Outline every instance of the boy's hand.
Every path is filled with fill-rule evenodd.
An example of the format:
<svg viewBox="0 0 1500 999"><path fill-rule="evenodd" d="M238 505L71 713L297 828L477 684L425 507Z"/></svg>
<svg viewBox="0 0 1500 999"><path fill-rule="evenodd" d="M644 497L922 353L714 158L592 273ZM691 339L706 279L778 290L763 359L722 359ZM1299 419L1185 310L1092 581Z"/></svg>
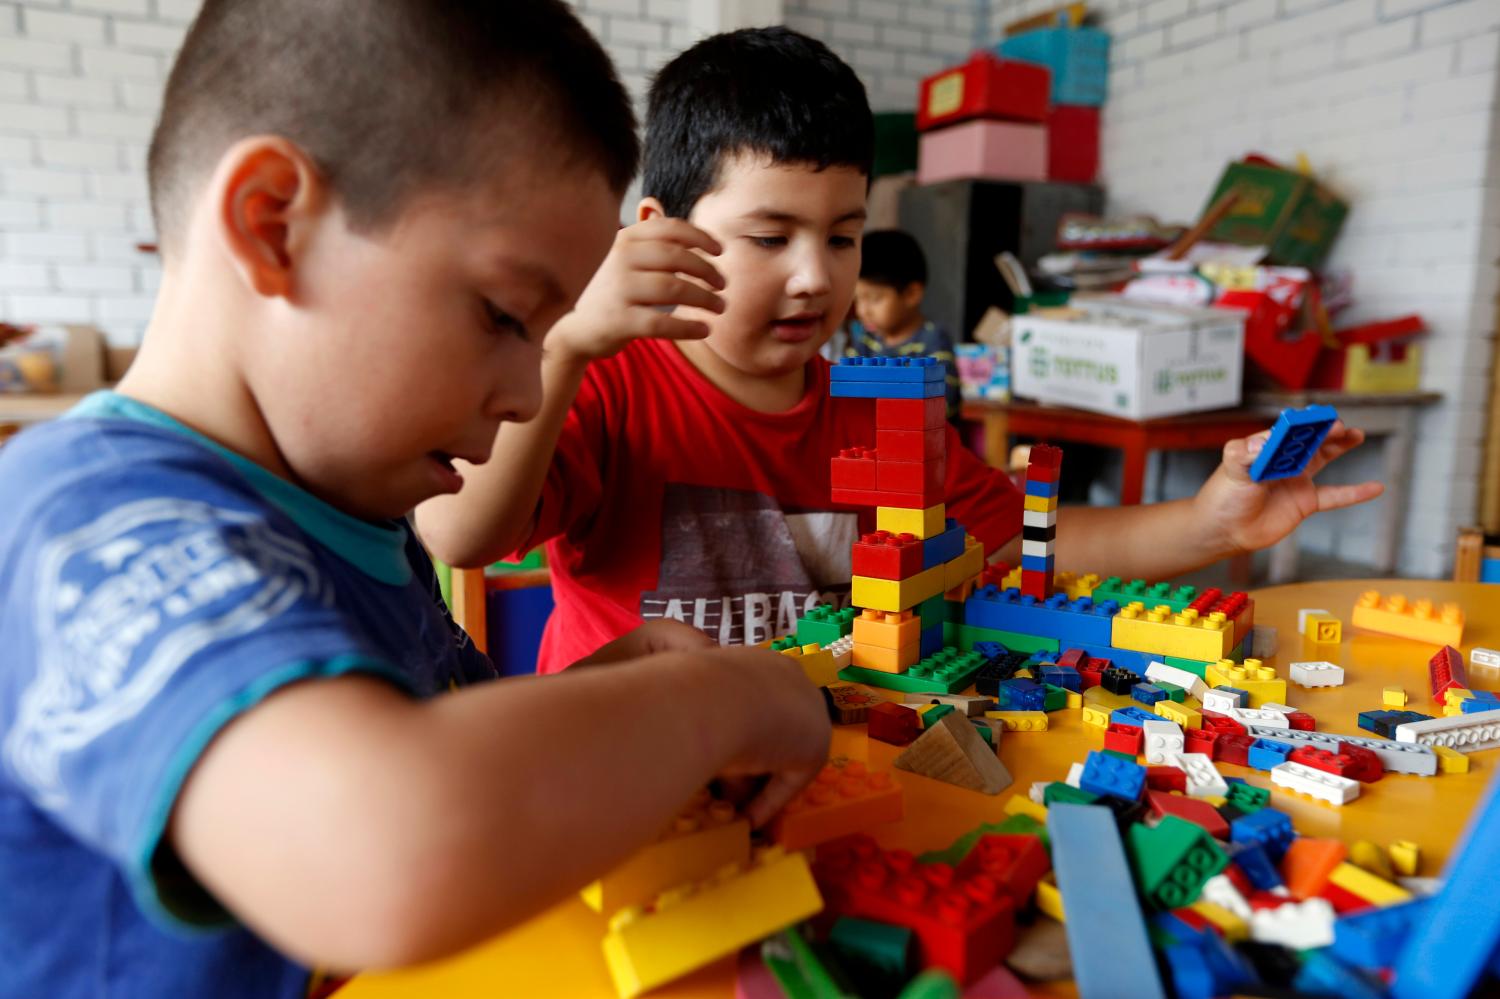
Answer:
<svg viewBox="0 0 1500 999"><path fill-rule="evenodd" d="M716 647L717 643L699 629L673 619L657 619L645 623L573 664L570 668L575 669L582 667L615 663L662 652L701 650Z"/></svg>
<svg viewBox="0 0 1500 999"><path fill-rule="evenodd" d="M713 289L724 289L724 279L704 254L718 256L723 248L710 235L682 220L657 217L621 229L605 261L588 284L573 311L558 321L547 337L547 351L574 360L589 361L614 355L633 339L651 337L674 339L701 339L709 333L706 323L676 318L668 310L677 306L690 306L722 313L725 302Z"/></svg>
<svg viewBox="0 0 1500 999"><path fill-rule="evenodd" d="M1382 494L1383 484L1373 481L1350 485L1315 485L1312 478L1330 462L1362 443L1365 435L1358 429L1346 428L1341 421L1336 423L1301 475L1257 484L1249 478L1249 468L1269 437L1269 430L1245 439L1232 440L1224 447L1222 463L1193 500L1206 525L1222 534L1231 551L1246 552L1267 548L1291 534L1302 521L1315 513L1364 503Z"/></svg>

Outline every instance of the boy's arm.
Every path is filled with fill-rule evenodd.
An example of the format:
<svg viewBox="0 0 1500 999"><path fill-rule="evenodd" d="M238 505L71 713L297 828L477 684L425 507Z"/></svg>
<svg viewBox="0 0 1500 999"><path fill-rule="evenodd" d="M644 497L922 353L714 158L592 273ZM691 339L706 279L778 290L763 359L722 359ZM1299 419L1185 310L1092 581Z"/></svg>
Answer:
<svg viewBox="0 0 1500 999"><path fill-rule="evenodd" d="M402 965L449 955L522 920L598 876L656 835L680 806L716 775L770 774L773 778L749 810L755 822L767 820L825 762L830 732L821 698L794 663L763 650L739 649L693 654L675 653L553 677L501 681L416 703L376 679L349 677L293 685L229 724L199 759L177 799L168 833L179 858L220 902L282 951L311 963L347 969Z"/></svg>
<svg viewBox="0 0 1500 999"><path fill-rule="evenodd" d="M544 403L537 417L527 423L504 426L498 434L489 460L482 467L455 461L466 482L460 493L433 498L417 508L416 524L423 541L438 558L457 566L483 566L511 553L533 534L539 501L558 441L589 362L618 352L633 338L695 339L708 335L705 323L674 318L667 310L683 304L722 312L724 302L714 290L724 288L723 280L706 256L722 252L716 240L680 219L656 218L623 229L575 307L546 336L542 371Z"/></svg>

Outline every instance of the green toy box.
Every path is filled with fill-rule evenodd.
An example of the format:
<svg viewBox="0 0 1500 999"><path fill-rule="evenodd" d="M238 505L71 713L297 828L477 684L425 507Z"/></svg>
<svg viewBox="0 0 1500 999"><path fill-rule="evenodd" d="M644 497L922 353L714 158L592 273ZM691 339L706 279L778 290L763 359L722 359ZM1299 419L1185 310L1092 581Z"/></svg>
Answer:
<svg viewBox="0 0 1500 999"><path fill-rule="evenodd" d="M1323 263L1349 210L1346 203L1309 176L1254 159L1229 164L1207 202L1211 206L1232 189L1239 197L1225 216L1210 231L1208 239L1241 245L1268 247L1268 264L1316 269Z"/></svg>

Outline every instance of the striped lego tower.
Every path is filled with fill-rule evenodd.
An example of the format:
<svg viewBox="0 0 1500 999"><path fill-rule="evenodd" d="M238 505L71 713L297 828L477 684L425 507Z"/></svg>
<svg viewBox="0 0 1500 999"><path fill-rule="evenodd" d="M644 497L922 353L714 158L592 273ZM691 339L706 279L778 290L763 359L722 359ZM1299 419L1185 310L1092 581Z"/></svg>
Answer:
<svg viewBox="0 0 1500 999"><path fill-rule="evenodd" d="M875 399L875 447L846 449L831 460L832 499L835 503L875 506L877 531L863 536L853 547L851 599L860 613L853 623L852 666L889 673L902 673L944 648L945 592L971 584L984 567L983 549L955 522L946 518L943 498L947 474L944 366L927 357L905 358L848 358L832 368L832 396Z"/></svg>
<svg viewBox="0 0 1500 999"><path fill-rule="evenodd" d="M1021 569L1021 593L1045 601L1053 595L1058 490L1062 451L1052 445L1038 444L1032 446L1026 474Z"/></svg>

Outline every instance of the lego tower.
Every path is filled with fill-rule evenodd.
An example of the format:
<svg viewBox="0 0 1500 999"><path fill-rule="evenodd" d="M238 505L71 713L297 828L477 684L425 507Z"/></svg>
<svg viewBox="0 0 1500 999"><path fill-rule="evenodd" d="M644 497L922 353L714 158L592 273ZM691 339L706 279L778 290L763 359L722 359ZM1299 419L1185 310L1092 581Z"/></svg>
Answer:
<svg viewBox="0 0 1500 999"><path fill-rule="evenodd" d="M1052 596L1054 589L1054 561L1060 468L1062 451L1050 445L1038 444L1032 447L1026 475L1021 568L1021 592L1042 601Z"/></svg>

